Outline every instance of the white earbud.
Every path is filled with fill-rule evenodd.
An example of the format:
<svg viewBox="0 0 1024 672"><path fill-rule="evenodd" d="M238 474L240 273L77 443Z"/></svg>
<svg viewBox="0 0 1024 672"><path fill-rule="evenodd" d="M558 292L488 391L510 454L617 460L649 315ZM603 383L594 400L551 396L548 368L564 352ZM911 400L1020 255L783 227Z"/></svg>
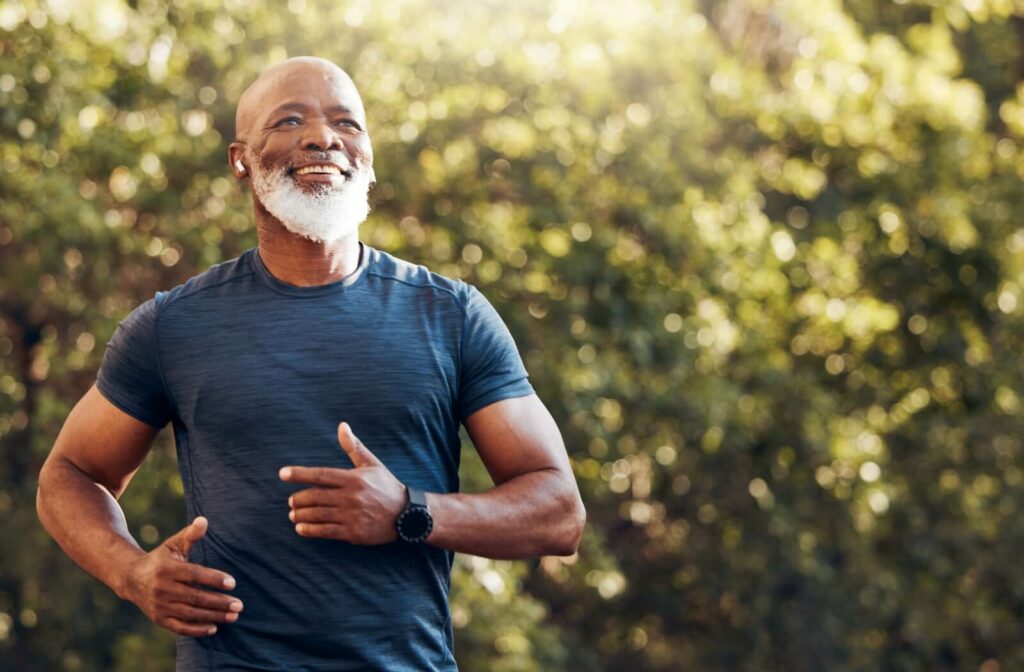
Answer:
<svg viewBox="0 0 1024 672"><path fill-rule="evenodd" d="M235 166L240 173L245 173L246 171L245 167L241 161L236 159Z"/></svg>

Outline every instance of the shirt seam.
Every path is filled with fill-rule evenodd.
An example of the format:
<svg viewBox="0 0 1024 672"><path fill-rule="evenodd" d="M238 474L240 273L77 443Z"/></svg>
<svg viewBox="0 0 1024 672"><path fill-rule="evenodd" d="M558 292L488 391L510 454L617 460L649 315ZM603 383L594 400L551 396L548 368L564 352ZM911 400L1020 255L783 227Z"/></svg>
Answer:
<svg viewBox="0 0 1024 672"><path fill-rule="evenodd" d="M182 299L197 295L203 291L216 288L222 285L246 279L251 276L256 275L255 271L249 270L240 275L234 275L234 276L215 283L194 288L187 292L183 292L176 296L169 298L163 306L168 307L172 304ZM165 293L170 294L172 290Z"/></svg>
<svg viewBox="0 0 1024 672"><path fill-rule="evenodd" d="M462 300L456 290L431 284L418 284L390 275L386 275L378 271L368 269L367 274L386 280L392 281L418 289L434 290L449 294L455 299L455 303L462 314L462 326L460 330L458 349L458 359L456 371L455 398L453 402L457 422L461 424L461 414L458 409L461 396L463 373L463 348L465 340L465 333L468 320L468 308L469 294L476 288L460 280L455 281L467 288L465 301Z"/></svg>
<svg viewBox="0 0 1024 672"><path fill-rule="evenodd" d="M380 272L368 270L368 274L382 279L389 280L415 288L422 289L434 290L450 294L456 300L456 304L459 308L465 318L467 314L467 310L460 300L458 293L456 290L431 284L418 284L390 275L386 275ZM468 287L468 284L462 283Z"/></svg>
<svg viewBox="0 0 1024 672"><path fill-rule="evenodd" d="M466 341L466 331L468 323L468 305L462 305L463 319L462 328L460 331L460 336L458 352L459 352L456 383L457 395L454 405L459 424L465 424L462 411L463 393L463 373L464 351L464 344ZM471 290L467 290L466 295L465 304L468 304L470 296Z"/></svg>
<svg viewBox="0 0 1024 672"><path fill-rule="evenodd" d="M166 378L162 357L160 340L159 327L163 309L167 304L162 304L154 298L155 306L154 326L153 330L157 369L164 391L171 404L172 416L172 423L176 418L180 418L179 407L171 391Z"/></svg>

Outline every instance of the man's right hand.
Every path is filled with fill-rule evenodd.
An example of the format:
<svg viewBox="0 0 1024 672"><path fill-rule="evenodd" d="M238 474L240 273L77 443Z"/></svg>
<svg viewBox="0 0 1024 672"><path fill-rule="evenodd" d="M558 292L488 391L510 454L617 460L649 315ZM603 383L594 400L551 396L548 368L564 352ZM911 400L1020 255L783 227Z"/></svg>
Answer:
<svg viewBox="0 0 1024 672"><path fill-rule="evenodd" d="M139 557L129 569L125 579L122 597L133 602L154 622L178 634L197 637L212 635L217 631L216 623L234 623L243 607L241 600L221 593L199 588L192 584L200 584L228 590L235 588L235 579L226 573L188 562L188 555L193 545L206 534L208 522L205 517L201 516L147 554Z"/></svg>

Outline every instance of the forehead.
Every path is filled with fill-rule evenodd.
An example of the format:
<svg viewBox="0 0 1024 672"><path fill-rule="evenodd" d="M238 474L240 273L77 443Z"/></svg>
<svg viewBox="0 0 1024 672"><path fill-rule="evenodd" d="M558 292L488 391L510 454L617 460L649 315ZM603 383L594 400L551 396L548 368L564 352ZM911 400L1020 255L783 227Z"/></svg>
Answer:
<svg viewBox="0 0 1024 672"><path fill-rule="evenodd" d="M299 64L293 67L285 68L268 76L260 92L258 107L263 115L271 115L281 107L290 106L294 109L300 105L309 108L345 108L358 115L363 116L362 101L352 80L342 71L313 64Z"/></svg>

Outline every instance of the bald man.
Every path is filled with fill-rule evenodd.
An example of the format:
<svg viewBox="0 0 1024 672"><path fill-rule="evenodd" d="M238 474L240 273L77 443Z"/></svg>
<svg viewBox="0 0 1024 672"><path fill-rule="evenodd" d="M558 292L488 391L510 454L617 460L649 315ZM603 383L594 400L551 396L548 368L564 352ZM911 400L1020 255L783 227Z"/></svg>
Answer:
<svg viewBox="0 0 1024 672"><path fill-rule="evenodd" d="M97 380L70 413L40 474L37 506L42 524L75 562L178 637L177 670L456 670L448 595L454 551L504 559L575 553L586 516L558 428L531 386L515 345L502 320L478 290L359 242L358 228L368 215L368 191L374 180L373 155L362 101L351 79L331 62L300 57L276 65L250 86L239 101L229 166L237 178L251 187L259 245L141 304L122 321L107 347ZM147 553L134 541L118 502L160 429L172 424L190 524ZM460 424L465 426L496 486L481 494L459 494Z"/></svg>

